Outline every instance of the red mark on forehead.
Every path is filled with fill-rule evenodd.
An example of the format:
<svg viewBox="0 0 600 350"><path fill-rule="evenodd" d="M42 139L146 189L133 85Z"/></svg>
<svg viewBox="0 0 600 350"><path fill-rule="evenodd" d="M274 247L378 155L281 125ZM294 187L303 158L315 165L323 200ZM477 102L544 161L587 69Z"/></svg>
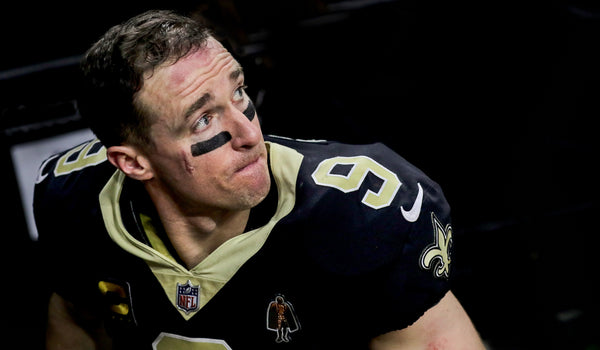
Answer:
<svg viewBox="0 0 600 350"><path fill-rule="evenodd" d="M206 46L194 51L188 55L182 58L172 66L166 67L169 71L169 83L173 86L188 86L188 80L211 73L216 68L224 61L228 61L231 56L223 46L219 42L214 39L209 39Z"/></svg>

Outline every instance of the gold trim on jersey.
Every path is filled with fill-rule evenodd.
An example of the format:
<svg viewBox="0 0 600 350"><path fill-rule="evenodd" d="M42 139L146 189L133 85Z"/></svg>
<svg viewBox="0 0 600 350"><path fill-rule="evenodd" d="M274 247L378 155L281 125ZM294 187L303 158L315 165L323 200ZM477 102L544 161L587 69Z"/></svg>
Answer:
<svg viewBox="0 0 600 350"><path fill-rule="evenodd" d="M139 213L140 216L142 227L150 244L150 246L162 254L174 261L177 261L170 253L167 247L157 232L157 230L151 217L143 213Z"/></svg>
<svg viewBox="0 0 600 350"><path fill-rule="evenodd" d="M144 260L160 283L172 304L186 320L190 319L196 312L187 313L177 307L177 284L182 285L188 283L200 286L199 304L196 311L201 309L233 276L244 263L260 250L276 223L291 212L295 203L295 196L296 180L303 157L300 153L290 148L274 143L266 142L270 157L271 170L278 190L278 199L277 210L268 223L261 227L234 237L225 242L196 266L189 270L177 262L164 250L155 245L158 249L153 248L134 238L126 229L122 220L119 200L126 175L120 171L116 171L101 192L99 198L105 225L111 239L127 252Z"/></svg>

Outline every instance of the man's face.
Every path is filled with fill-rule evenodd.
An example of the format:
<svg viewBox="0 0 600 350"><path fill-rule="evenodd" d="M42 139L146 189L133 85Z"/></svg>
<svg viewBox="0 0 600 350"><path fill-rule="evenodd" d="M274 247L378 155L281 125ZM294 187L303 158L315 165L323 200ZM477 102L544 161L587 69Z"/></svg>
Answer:
<svg viewBox="0 0 600 350"><path fill-rule="evenodd" d="M259 122L251 102L244 91L244 75L238 62L215 39L210 38L207 46L181 59L173 65L166 64L157 68L146 80L137 100L156 117L151 127L150 136L155 148L146 155L153 171L152 186L158 186L167 200L171 200L188 214L197 214L212 210L243 210L256 206L266 195L271 185L267 165L267 154Z"/></svg>

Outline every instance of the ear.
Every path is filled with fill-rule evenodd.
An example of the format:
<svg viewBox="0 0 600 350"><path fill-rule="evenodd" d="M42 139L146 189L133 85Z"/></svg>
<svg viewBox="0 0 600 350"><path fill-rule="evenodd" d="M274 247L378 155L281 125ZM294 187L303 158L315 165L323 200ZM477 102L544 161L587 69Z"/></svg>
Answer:
<svg viewBox="0 0 600 350"><path fill-rule="evenodd" d="M129 146L112 146L107 149L107 157L110 162L124 173L131 178L138 180L149 180L153 178L153 171L146 157L133 147Z"/></svg>

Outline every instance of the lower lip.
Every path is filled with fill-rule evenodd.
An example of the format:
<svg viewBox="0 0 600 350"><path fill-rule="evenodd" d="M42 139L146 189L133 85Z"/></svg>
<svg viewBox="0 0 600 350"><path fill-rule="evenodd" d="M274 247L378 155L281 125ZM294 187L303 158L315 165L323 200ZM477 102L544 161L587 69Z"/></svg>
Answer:
<svg viewBox="0 0 600 350"><path fill-rule="evenodd" d="M259 162L261 158L260 157L245 166L237 170L236 173L240 173L242 172L249 171L259 164Z"/></svg>

